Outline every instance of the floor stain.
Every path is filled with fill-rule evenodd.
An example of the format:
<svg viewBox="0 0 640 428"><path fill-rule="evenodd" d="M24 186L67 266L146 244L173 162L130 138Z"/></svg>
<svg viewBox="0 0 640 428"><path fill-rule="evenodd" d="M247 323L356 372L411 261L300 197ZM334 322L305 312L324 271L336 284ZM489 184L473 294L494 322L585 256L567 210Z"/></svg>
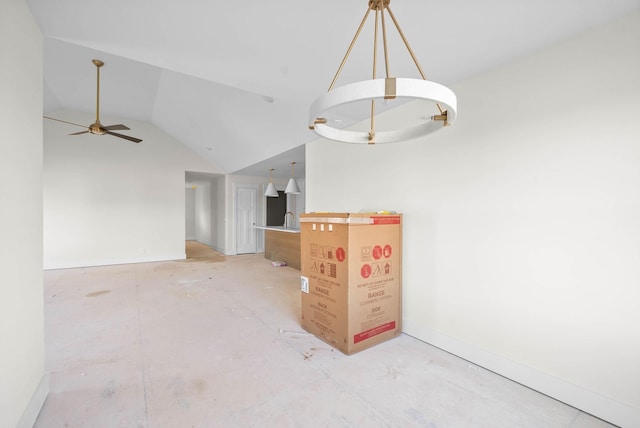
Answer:
<svg viewBox="0 0 640 428"><path fill-rule="evenodd" d="M181 407L186 409L190 407L190 401L188 398L187 384L184 379L180 377L176 377L170 382L169 387L177 401L177 404Z"/></svg>
<svg viewBox="0 0 640 428"><path fill-rule="evenodd" d="M87 297L94 297L102 295L109 293L110 293L110 290L100 290L102 291L98 291L86 294Z"/></svg>
<svg viewBox="0 0 640 428"><path fill-rule="evenodd" d="M404 410L405 415L406 415L420 424L420 426L427 428L437 428L436 424L428 420L426 416L418 410L414 408L408 408Z"/></svg>
<svg viewBox="0 0 640 428"><path fill-rule="evenodd" d="M400 372L395 368L393 367L388 366L387 369L387 373L393 380L397 379Z"/></svg>
<svg viewBox="0 0 640 428"><path fill-rule="evenodd" d="M115 389L114 382L110 381L104 388L102 392L102 396L104 399L108 399L112 397L115 393Z"/></svg>
<svg viewBox="0 0 640 428"><path fill-rule="evenodd" d="M196 381L195 380L194 385L195 389L197 393L201 394L205 391L207 383L203 380L200 379Z"/></svg>

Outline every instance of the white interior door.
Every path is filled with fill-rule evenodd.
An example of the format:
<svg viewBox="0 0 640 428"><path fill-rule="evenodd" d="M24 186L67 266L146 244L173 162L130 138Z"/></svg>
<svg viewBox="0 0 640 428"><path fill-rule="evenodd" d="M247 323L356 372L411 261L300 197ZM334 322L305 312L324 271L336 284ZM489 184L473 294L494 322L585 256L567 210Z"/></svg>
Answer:
<svg viewBox="0 0 640 428"><path fill-rule="evenodd" d="M257 249L257 235L255 227L257 214L257 189L253 188L249 188L237 187L235 197L236 205L236 254L256 253Z"/></svg>

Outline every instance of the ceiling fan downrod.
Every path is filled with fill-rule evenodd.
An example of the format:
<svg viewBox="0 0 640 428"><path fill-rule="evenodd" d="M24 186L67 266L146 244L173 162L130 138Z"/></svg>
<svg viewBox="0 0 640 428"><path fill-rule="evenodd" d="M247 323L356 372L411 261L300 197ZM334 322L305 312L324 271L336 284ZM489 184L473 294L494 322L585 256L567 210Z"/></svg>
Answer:
<svg viewBox="0 0 640 428"><path fill-rule="evenodd" d="M92 61L95 66L97 71L96 96L96 119L95 123L90 126L90 132L94 134L101 135L105 135L106 131L101 125L99 118L99 114L100 102L99 100L100 96L100 67L104 66L104 62L97 59L93 59Z"/></svg>

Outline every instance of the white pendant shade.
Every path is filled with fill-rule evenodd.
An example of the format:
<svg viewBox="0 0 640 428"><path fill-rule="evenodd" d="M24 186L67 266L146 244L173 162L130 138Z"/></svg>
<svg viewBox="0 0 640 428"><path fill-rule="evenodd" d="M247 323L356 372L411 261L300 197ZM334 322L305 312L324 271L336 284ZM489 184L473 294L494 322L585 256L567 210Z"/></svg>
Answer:
<svg viewBox="0 0 640 428"><path fill-rule="evenodd" d="M294 166L296 162L291 162L291 176L289 180L286 188L285 191L286 194L299 194L301 193L299 189L298 185L294 177Z"/></svg>
<svg viewBox="0 0 640 428"><path fill-rule="evenodd" d="M267 187L264 195L267 197L279 197L278 193L273 183L272 174L272 173L274 169L272 168L270 169L269 170L269 183Z"/></svg>
<svg viewBox="0 0 640 428"><path fill-rule="evenodd" d="M290 177L289 181L285 190L286 195L287 194L299 194L301 193L299 189L298 185L295 179L296 178Z"/></svg>
<svg viewBox="0 0 640 428"><path fill-rule="evenodd" d="M277 197L279 196L277 191L273 183L271 182L270 182L267 187L264 195L267 197Z"/></svg>

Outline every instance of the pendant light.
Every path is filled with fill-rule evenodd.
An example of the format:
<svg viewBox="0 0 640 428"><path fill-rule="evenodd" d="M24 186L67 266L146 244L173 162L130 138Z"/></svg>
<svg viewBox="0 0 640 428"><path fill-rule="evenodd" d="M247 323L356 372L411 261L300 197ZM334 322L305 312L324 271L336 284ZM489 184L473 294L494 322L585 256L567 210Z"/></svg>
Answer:
<svg viewBox="0 0 640 428"><path fill-rule="evenodd" d="M296 162L291 162L291 176L288 183L286 188L285 191L286 194L299 194L301 193L299 189L298 185L294 177L294 166Z"/></svg>
<svg viewBox="0 0 640 428"><path fill-rule="evenodd" d="M269 170L269 183L266 189L264 196L269 197L279 197L279 195L272 181L272 174L273 168L272 168L270 169Z"/></svg>
<svg viewBox="0 0 640 428"><path fill-rule="evenodd" d="M325 138L340 142L372 144L404 141L429 134L453 123L456 117L457 99L453 91L443 85L427 80L421 67L389 6L390 0L368 0L367 11L326 93L321 96L311 105L309 115L309 128ZM433 114L425 114L426 121L408 127L378 132L375 127L375 100L390 100L400 98L426 101L436 105ZM334 86L372 9L375 13L373 68L372 79L348 84L334 89ZM390 16L422 79L404 78L397 78L390 75L387 47L387 35L385 21L385 11ZM337 117L339 111L344 111L344 105L370 100L370 128L368 132L353 131L336 128L333 124L342 122L342 118ZM381 24L386 74L385 78L376 78L376 68L379 21Z"/></svg>

